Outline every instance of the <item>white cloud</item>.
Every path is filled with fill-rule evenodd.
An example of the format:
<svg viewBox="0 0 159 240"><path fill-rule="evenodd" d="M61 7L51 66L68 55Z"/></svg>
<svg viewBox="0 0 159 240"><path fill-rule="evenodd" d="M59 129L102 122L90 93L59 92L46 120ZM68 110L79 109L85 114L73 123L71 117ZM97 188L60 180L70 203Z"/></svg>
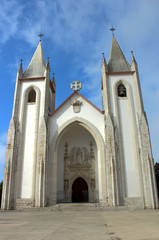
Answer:
<svg viewBox="0 0 159 240"><path fill-rule="evenodd" d="M147 43L148 38L153 35L155 36L156 28L156 22L158 22L158 14L159 2L155 0L150 1L150 0L144 1L146 0L139 0L137 6L136 5L136 1L132 1L130 5L131 6L131 10L127 12L126 11L124 15L121 19L120 17L119 23L121 32L123 35L123 39L125 39L125 42L129 42L129 44L134 45L140 46L142 44Z"/></svg>
<svg viewBox="0 0 159 240"><path fill-rule="evenodd" d="M23 9L21 3L20 5L19 1L13 0L8 1L4 0L1 0L0 9L0 34L1 36L0 41L1 43L5 43L9 38L16 35L20 23L19 20L20 15L21 17L22 9Z"/></svg>
<svg viewBox="0 0 159 240"><path fill-rule="evenodd" d="M158 68L158 52L159 32L156 25L159 19L158 11L159 7L159 0L136 0L132 1L122 0L79 0L78 3L73 0L56 0L52 1L48 0L23 1L13 0L8 1L2 0L0 7L0 31L1 37L0 42L5 43L8 39L12 37L20 39L24 39L33 46L37 45L38 40L37 36L41 30L41 27L46 38L51 39L52 45L68 55L72 53L77 64L74 71L78 72L80 64L81 74L84 79L83 83L87 97L100 107L101 103L100 83L101 79L101 62L102 58L101 53L106 51L106 57L108 61L111 41L111 34L108 30L112 22L116 30L115 34L123 51L126 56L130 56L128 52L133 49L138 62L142 85L142 90L144 97L144 101L149 119L150 113L150 130L158 117L158 93L159 87L158 74L154 74ZM152 139L157 139L157 135L153 129ZM16 72L20 63L16 63ZM97 97L97 89L100 89Z"/></svg>

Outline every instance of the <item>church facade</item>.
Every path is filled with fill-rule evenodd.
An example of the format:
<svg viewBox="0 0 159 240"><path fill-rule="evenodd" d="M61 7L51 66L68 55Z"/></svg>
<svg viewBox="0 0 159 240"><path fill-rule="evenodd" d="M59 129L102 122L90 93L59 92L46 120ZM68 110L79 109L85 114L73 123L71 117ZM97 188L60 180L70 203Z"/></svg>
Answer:
<svg viewBox="0 0 159 240"><path fill-rule="evenodd" d="M22 61L18 70L17 75L12 116L8 132L2 199L2 203L1 207L3 210L14 209L19 209L27 207L45 207L60 203L85 202L102 204L109 207L122 206L132 206L136 208L158 208L158 201L151 145L148 125L144 109L138 73L138 67L132 51L131 64L128 63L113 35L109 60L107 64L103 53L102 66L102 75L101 86L103 106L103 111L98 108L82 95L80 93L81 83L76 81L71 84L73 93L55 110L55 102L56 88L54 76L50 81L50 71L49 60L45 63L41 42L40 41L29 65L25 72L23 72Z"/></svg>

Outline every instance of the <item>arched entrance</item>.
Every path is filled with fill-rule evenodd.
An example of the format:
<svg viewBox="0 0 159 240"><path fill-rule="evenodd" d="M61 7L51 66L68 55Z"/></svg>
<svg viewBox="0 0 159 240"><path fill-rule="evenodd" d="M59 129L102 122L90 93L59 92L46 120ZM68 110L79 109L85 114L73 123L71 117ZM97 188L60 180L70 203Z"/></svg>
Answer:
<svg viewBox="0 0 159 240"><path fill-rule="evenodd" d="M76 179L72 185L72 202L88 202L88 186L86 182L83 178L80 177Z"/></svg>
<svg viewBox="0 0 159 240"><path fill-rule="evenodd" d="M87 180L88 188L88 202L97 202L105 196L106 194L105 165L104 158L105 160L105 148L103 139L100 133L96 127L89 122L82 118L76 116L70 120L65 122L55 133L51 143L50 162L50 166L49 170L50 174L50 191L50 202L51 204L55 202L59 203L64 202L72 203L72 179L76 179L80 176ZM82 162L77 164L77 154L73 154L73 158L71 153L77 153L77 151L71 151L75 148L80 148L82 152ZM92 149L94 154L94 167L89 157L91 155ZM85 157L87 154L86 148L88 151L88 157ZM93 144L92 148L90 145L91 141ZM92 173L92 165L94 170ZM88 164L84 163L88 162Z"/></svg>

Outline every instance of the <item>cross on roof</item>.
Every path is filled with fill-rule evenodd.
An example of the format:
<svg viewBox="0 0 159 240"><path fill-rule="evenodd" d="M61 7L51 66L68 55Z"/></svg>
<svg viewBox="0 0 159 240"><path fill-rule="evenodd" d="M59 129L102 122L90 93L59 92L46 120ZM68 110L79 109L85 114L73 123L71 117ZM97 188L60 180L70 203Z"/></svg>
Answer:
<svg viewBox="0 0 159 240"><path fill-rule="evenodd" d="M42 31L38 36L40 37L40 42L41 40L44 35L43 33L42 35Z"/></svg>
<svg viewBox="0 0 159 240"><path fill-rule="evenodd" d="M74 91L79 91L82 87L82 83L78 81L73 81L73 83L71 83L70 88Z"/></svg>
<svg viewBox="0 0 159 240"><path fill-rule="evenodd" d="M112 31L113 36L114 34L115 29L116 30L112 25L112 28L108 30Z"/></svg>

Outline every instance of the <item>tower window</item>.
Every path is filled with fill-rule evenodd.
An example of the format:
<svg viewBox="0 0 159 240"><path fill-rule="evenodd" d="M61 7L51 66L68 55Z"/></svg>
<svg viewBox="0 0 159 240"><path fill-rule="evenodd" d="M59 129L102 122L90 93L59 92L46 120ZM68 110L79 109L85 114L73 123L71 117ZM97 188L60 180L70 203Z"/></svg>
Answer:
<svg viewBox="0 0 159 240"><path fill-rule="evenodd" d="M124 85L122 84L120 84L117 89L118 95L120 97L125 97L128 95L126 93L126 89Z"/></svg>
<svg viewBox="0 0 159 240"><path fill-rule="evenodd" d="M36 94L35 90L32 89L29 93L28 96L28 103L32 103L36 102Z"/></svg>

